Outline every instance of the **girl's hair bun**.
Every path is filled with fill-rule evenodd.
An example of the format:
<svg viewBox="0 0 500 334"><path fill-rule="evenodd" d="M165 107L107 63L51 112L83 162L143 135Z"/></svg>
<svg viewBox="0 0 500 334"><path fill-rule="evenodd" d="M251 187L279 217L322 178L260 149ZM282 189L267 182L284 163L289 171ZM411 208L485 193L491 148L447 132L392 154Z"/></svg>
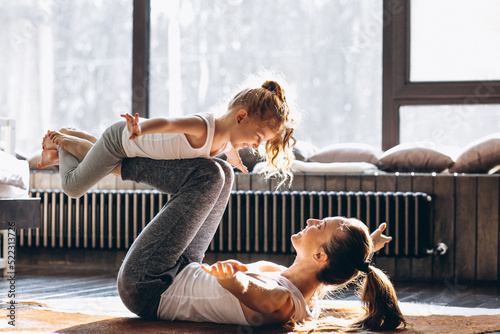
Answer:
<svg viewBox="0 0 500 334"><path fill-rule="evenodd" d="M280 85L276 81L268 80L267 81L263 83L261 87L275 94L280 100L284 102L285 100L285 96L284 91Z"/></svg>

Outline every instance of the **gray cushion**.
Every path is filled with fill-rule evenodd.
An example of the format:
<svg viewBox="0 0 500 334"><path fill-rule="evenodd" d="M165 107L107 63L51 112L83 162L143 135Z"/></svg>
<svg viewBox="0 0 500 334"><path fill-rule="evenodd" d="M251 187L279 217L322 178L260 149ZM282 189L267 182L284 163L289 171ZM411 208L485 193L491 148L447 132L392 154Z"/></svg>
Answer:
<svg viewBox="0 0 500 334"><path fill-rule="evenodd" d="M378 166L379 160L380 150L373 146L367 144L353 143L343 143L339 144L333 144L319 150L307 160L313 162L331 163L336 162L366 162Z"/></svg>

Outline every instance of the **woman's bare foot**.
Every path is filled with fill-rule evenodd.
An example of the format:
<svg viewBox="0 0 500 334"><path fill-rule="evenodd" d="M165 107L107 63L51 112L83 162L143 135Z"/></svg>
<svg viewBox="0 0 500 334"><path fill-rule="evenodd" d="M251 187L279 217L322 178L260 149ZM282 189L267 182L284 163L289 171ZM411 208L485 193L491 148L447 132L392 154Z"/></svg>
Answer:
<svg viewBox="0 0 500 334"><path fill-rule="evenodd" d="M48 130L47 133L48 134L45 134L42 140L42 149L47 150L56 150L57 148L57 144L53 142L49 135L51 131L52 130Z"/></svg>
<svg viewBox="0 0 500 334"><path fill-rule="evenodd" d="M92 143L94 143L98 140L94 136L80 129L72 128L70 127L60 128L59 132L68 135L73 136L87 140L91 142Z"/></svg>
<svg viewBox="0 0 500 334"><path fill-rule="evenodd" d="M59 164L59 160L58 151L55 149L43 149L41 153L41 157L40 162L37 163L37 167L40 169Z"/></svg>

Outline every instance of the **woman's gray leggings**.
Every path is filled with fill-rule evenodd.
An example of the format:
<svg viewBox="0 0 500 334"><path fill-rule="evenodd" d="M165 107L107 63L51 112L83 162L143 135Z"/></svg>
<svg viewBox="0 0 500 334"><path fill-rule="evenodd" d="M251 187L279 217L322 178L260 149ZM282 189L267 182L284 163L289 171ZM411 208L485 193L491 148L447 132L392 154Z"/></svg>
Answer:
<svg viewBox="0 0 500 334"><path fill-rule="evenodd" d="M139 235L128 251L118 274L118 291L123 302L128 309L139 316L147 318L156 318L161 295L170 285L176 274L190 262L201 262L222 218L230 193L234 176L232 168L227 162L217 159L165 160L155 160L143 158L133 158L123 160L121 170L123 179L149 184L163 193L173 194L171 198Z"/></svg>

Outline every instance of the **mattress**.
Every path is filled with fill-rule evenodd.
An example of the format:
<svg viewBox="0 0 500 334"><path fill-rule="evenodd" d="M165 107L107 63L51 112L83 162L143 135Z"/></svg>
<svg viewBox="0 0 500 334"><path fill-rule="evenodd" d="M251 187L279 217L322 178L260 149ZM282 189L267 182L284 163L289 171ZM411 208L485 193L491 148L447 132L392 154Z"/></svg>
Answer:
<svg viewBox="0 0 500 334"><path fill-rule="evenodd" d="M376 166L370 163L364 162L341 162L327 163L309 162L297 161L293 161L292 169L297 172L317 173L326 174L330 173L349 174L368 174L379 173L380 171Z"/></svg>
<svg viewBox="0 0 500 334"><path fill-rule="evenodd" d="M310 162L306 162L295 160L292 164L292 171L295 172L316 173L325 174L367 174L382 173L374 164L363 162L348 162L326 163ZM256 164L252 172L259 173L265 166L267 162L260 162Z"/></svg>
<svg viewBox="0 0 500 334"><path fill-rule="evenodd" d="M0 198L29 198L29 180L30 174L28 161L20 160L9 154L2 151L0 151Z"/></svg>

